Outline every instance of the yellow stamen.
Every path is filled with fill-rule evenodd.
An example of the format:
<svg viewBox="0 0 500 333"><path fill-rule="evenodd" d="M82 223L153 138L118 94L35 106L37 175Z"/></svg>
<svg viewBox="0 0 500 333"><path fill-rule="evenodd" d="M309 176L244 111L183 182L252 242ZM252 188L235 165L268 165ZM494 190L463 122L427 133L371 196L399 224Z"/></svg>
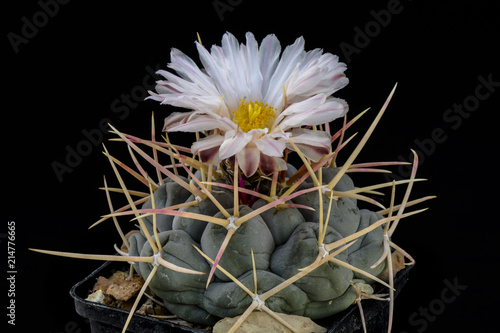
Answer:
<svg viewBox="0 0 500 333"><path fill-rule="evenodd" d="M271 128L276 117L275 113L276 109L275 108L261 102L256 101L252 102L245 102L245 99L241 99L241 103L237 110L233 112L234 115L233 122L236 123L243 132L248 132L253 129L262 129L266 128L269 129Z"/></svg>

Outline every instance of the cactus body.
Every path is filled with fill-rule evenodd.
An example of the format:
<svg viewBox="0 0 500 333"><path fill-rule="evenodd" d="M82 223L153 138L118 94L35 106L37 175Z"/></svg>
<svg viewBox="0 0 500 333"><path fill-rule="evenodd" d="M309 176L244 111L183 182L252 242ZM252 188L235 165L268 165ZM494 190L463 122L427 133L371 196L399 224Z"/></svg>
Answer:
<svg viewBox="0 0 500 333"><path fill-rule="evenodd" d="M161 256L166 260L179 266L202 272L206 275L188 275L161 267L149 286L164 302L167 308L181 318L194 323L212 325L218 318L240 316L252 302L252 298L220 270L216 270L214 280L205 288L211 264L194 249L194 244L211 258L215 258L223 242L228 230L222 226L193 219L176 216L170 226L170 230L166 230L167 222L157 226L162 246ZM318 256L319 209L318 194L314 191L296 197L292 202L312 207L315 211L302 208L272 208L248 220L238 228L221 257L219 264L251 290L253 285L253 273L252 250L255 263L258 290L268 290L296 274L299 270L312 264ZM356 278L372 284L372 279L329 261L265 301L270 310L291 314L306 316L317 319L332 315L349 307L357 296L349 282ZM324 243L331 243L353 234L379 220L382 216L367 210L359 210L354 199L341 196L332 202ZM369 268L383 253L382 228L378 227L360 238L348 249L335 258L379 276L385 268L385 261L373 269ZM174 186L161 186L154 194L156 208L163 208L175 201L173 197L193 201L188 191ZM131 238L131 255L151 256L154 252L142 233L136 233ZM222 214L209 199L204 199L197 204L182 210L223 218ZM233 195L223 190L211 192L227 210L232 215ZM346 191L354 189L353 181L344 174L334 189L338 191ZM238 208L241 217L268 203L260 198L250 207L242 205ZM323 168L323 183L329 182L339 171L335 168ZM138 265L138 272L146 279L152 268L152 264L144 262ZM327 216L329 199L323 196L323 216ZM147 219L148 230L153 230L152 219ZM311 188L312 184L304 183L301 188ZM151 202L146 202L143 208L151 208ZM160 199L166 197L171 201Z"/></svg>

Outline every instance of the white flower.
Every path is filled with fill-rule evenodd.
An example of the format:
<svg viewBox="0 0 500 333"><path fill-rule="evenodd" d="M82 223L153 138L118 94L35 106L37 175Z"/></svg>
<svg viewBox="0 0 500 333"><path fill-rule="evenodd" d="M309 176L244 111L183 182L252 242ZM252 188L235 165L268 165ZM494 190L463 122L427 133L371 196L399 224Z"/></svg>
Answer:
<svg viewBox="0 0 500 333"><path fill-rule="evenodd" d="M204 70L200 69L193 60L177 49L172 49L169 67L178 75L162 70L157 72L166 79L157 82L156 93L150 91L150 98L165 104L190 109L190 112L175 112L165 119L164 130L193 132L208 131L208 135L194 143L191 148L194 153L199 153L203 162L216 162L236 155L239 165L246 176L252 176L258 169L265 174L286 169L286 164L282 157L285 148L293 149L288 142L290 137L304 155L315 162L331 149L330 135L323 131L302 128L308 126L324 124L342 116L349 110L345 100L329 96L346 85L348 81L344 74L347 65L338 61L338 57L318 49L304 52L304 40L301 36L293 44L286 47L280 57L281 47L277 38L273 35L266 36L259 46L252 33L246 33L246 44L240 44L232 34L226 32L222 39L222 46L212 46L210 52L197 41L196 45Z"/></svg>

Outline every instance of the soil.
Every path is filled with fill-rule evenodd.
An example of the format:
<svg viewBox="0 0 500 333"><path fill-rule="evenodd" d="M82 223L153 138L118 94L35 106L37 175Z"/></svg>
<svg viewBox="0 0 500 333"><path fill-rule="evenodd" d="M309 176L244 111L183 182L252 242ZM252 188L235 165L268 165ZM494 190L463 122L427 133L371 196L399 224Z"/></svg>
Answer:
<svg viewBox="0 0 500 333"><path fill-rule="evenodd" d="M131 272L117 271L108 277L99 276L88 296L87 300L127 310L131 310L139 292L142 288L144 284L144 279L140 276L134 273L132 277L129 276ZM212 327L203 327L191 324L178 318L170 313L163 305L161 299L160 301L148 287L141 300L135 313L145 315L162 318L174 323L211 332Z"/></svg>

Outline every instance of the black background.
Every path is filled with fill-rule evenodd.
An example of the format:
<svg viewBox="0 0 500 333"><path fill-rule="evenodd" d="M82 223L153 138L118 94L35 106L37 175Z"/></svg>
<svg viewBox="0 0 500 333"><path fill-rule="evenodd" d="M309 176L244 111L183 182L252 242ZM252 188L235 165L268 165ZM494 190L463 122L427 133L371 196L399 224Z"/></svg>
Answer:
<svg viewBox="0 0 500 333"><path fill-rule="evenodd" d="M58 179L53 167L54 162L65 164L68 147L75 149L86 140L84 132L98 129L100 121L107 119L124 132L143 137L149 137L151 111L155 111L158 127L172 109L152 101L126 103L126 95L140 96L143 81L150 85L154 80L147 68L166 68L171 47L177 47L196 60L195 38L198 31L205 46L219 44L223 33L229 31L243 42L245 32L252 31L259 41L269 33L276 33L283 47L304 35L307 50L318 47L338 55L348 66L349 85L336 94L350 103L350 118L368 107L373 107L351 131L364 132L395 83L399 83L394 99L371 139L357 161L408 160L411 148L420 152L422 162L417 175L429 181L416 184L411 198L435 194L437 198L421 206L430 210L401 222L393 239L414 256L417 262L407 286L396 302L394 332L493 332L496 319L498 232L495 210L497 205L497 117L500 86L464 117L447 120L443 118L454 104L474 101L479 76L500 82L498 40L500 31L498 21L499 1L401 1L397 9L383 24L376 23L375 16L395 1L374 1L361 3L306 1L219 1L234 4L220 16L211 1L147 1L131 4L72 1L52 8L53 15L44 22L40 4L33 1L19 1L3 10L4 86L2 121L2 162L6 183L2 191L2 271L7 271L6 231L8 221L16 221L16 326L8 329L18 332L34 323L38 332L89 332L89 325L76 314L68 292L70 287L98 266L98 262L54 257L30 252L28 247L88 253L114 253L112 245L120 240L110 222L88 231L87 227L108 211L104 193L98 189L105 174L111 186L118 186L100 145L89 145L91 151ZM438 307L446 280L468 286L452 303ZM31 36L15 47L9 39L14 34L22 37L24 24L39 19L37 33L24 29ZM409 319L432 305L438 314L418 325ZM107 133L103 140L116 156L129 163L127 153L119 143L109 143ZM380 174L369 177L354 175L362 186L386 180ZM8 286L4 284L2 310L6 313ZM370 36L362 38L358 32L367 30ZM431 143L435 130L442 134ZM396 177L405 172L394 168ZM9 319L2 313L3 323Z"/></svg>

